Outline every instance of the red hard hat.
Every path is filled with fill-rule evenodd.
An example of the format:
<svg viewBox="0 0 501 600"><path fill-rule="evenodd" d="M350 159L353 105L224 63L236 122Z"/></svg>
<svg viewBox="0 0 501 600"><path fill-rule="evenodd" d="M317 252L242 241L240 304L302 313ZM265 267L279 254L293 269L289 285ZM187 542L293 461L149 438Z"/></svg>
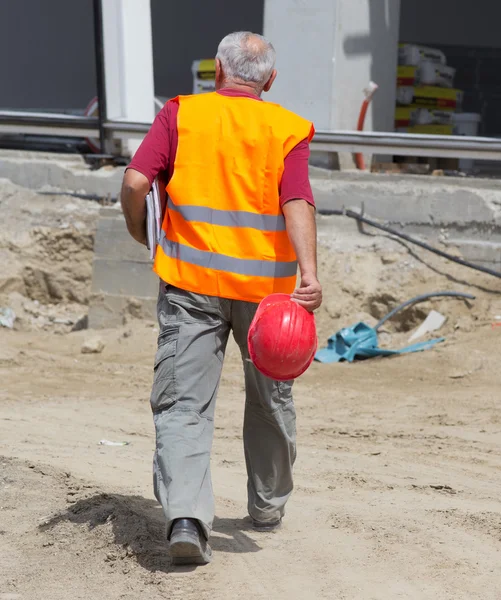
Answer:
<svg viewBox="0 0 501 600"><path fill-rule="evenodd" d="M295 379L305 372L312 362L317 349L317 336L314 315L295 302L286 294L273 294L262 300L257 310L248 332L248 345L250 357L256 368L265 375L275 380L284 381Z"/></svg>

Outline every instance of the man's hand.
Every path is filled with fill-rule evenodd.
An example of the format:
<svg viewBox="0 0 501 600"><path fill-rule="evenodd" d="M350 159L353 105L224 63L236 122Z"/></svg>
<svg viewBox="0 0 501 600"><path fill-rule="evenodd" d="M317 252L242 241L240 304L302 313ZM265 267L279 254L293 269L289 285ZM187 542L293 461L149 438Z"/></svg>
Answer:
<svg viewBox="0 0 501 600"><path fill-rule="evenodd" d="M286 223L287 232L296 254L301 275L301 282L290 298L311 312L318 308L322 301L322 289L317 277L317 258L315 208L303 200L297 199L285 203L282 208Z"/></svg>
<svg viewBox="0 0 501 600"><path fill-rule="evenodd" d="M140 243L146 245L146 204L145 200L146 196L150 190L150 184L148 179L141 173L132 169L128 169L124 176L121 193L121 203L128 230L131 236Z"/></svg>
<svg viewBox="0 0 501 600"><path fill-rule="evenodd" d="M322 302L322 288L318 280L315 275L306 274L301 277L300 287L295 290L291 296L291 299L299 304L309 311L312 312L318 308L319 308Z"/></svg>

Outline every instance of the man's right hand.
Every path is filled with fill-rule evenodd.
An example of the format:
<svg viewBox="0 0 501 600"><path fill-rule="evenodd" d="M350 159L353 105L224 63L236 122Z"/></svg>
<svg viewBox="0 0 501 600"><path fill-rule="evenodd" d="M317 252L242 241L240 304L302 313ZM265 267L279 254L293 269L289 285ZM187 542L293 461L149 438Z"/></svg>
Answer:
<svg viewBox="0 0 501 600"><path fill-rule="evenodd" d="M291 299L299 304L309 311L312 312L320 307L322 300L322 287L315 275L304 274L301 278L300 286L295 290L291 296Z"/></svg>
<svg viewBox="0 0 501 600"><path fill-rule="evenodd" d="M141 173L132 169L127 169L124 176L121 193L121 203L128 230L131 236L139 243L146 245L146 196L150 190L150 184L148 179Z"/></svg>

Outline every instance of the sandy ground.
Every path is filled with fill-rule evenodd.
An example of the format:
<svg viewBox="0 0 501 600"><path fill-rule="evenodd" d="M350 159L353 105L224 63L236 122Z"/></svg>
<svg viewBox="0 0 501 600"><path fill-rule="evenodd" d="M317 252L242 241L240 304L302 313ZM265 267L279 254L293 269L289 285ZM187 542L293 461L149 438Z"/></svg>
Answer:
<svg viewBox="0 0 501 600"><path fill-rule="evenodd" d="M26 308L15 330L0 329L0 600L183 598L372 600L407 599L501 600L501 433L499 352L501 329L490 325L501 312L500 282L406 248L387 238L359 236L349 223L340 220L334 228L320 220L321 272L327 298L317 317L321 343L338 328L362 318L371 324L395 303L420 292L454 289L477 294L476 302L440 301L407 311L381 335L385 345L398 348L432 307L450 317L441 332L447 340L432 351L394 358L339 365L314 364L295 386L298 419L298 456L295 488L281 532L258 535L246 526L246 480L241 438L243 391L240 360L234 345L229 347L219 395L212 465L218 511L212 540L214 563L197 569L170 567L166 549L162 516L151 490L151 462L154 440L148 400L157 330L154 322L131 320L122 328L98 333L105 346L102 354L81 354L81 345L93 332L71 330L71 321L85 309L85 277L80 278L79 297L70 298L63 274L48 259L40 267L60 278L59 300L51 295L50 287L30 286L30 274L36 266L34 251L25 237L22 248L4 231L0 250L18 258L21 266L0 294L4 306L11 299ZM100 446L101 439L130 442L125 447ZM55 323L58 311L63 311L68 323ZM45 224L55 236L61 224ZM83 246L78 271L85 272ZM40 314L33 318L34 302Z"/></svg>

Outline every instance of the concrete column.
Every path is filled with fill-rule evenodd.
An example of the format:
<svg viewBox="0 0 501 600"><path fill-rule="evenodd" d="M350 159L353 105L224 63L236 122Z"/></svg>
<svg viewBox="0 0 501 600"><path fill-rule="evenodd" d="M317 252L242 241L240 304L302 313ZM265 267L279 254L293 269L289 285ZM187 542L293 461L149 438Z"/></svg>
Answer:
<svg viewBox="0 0 501 600"><path fill-rule="evenodd" d="M102 5L107 114L108 119L151 123L155 117L152 37L150 0L103 0ZM141 140L131 139L125 141L124 153L133 154Z"/></svg>
<svg viewBox="0 0 501 600"><path fill-rule="evenodd" d="M363 91L372 80L380 86L365 121L365 130L394 131L395 90L399 34L400 0L265 0L264 34L274 45L277 51L278 78L268 96L269 100L275 101L313 121L317 130L355 130L361 105L364 97Z"/></svg>

